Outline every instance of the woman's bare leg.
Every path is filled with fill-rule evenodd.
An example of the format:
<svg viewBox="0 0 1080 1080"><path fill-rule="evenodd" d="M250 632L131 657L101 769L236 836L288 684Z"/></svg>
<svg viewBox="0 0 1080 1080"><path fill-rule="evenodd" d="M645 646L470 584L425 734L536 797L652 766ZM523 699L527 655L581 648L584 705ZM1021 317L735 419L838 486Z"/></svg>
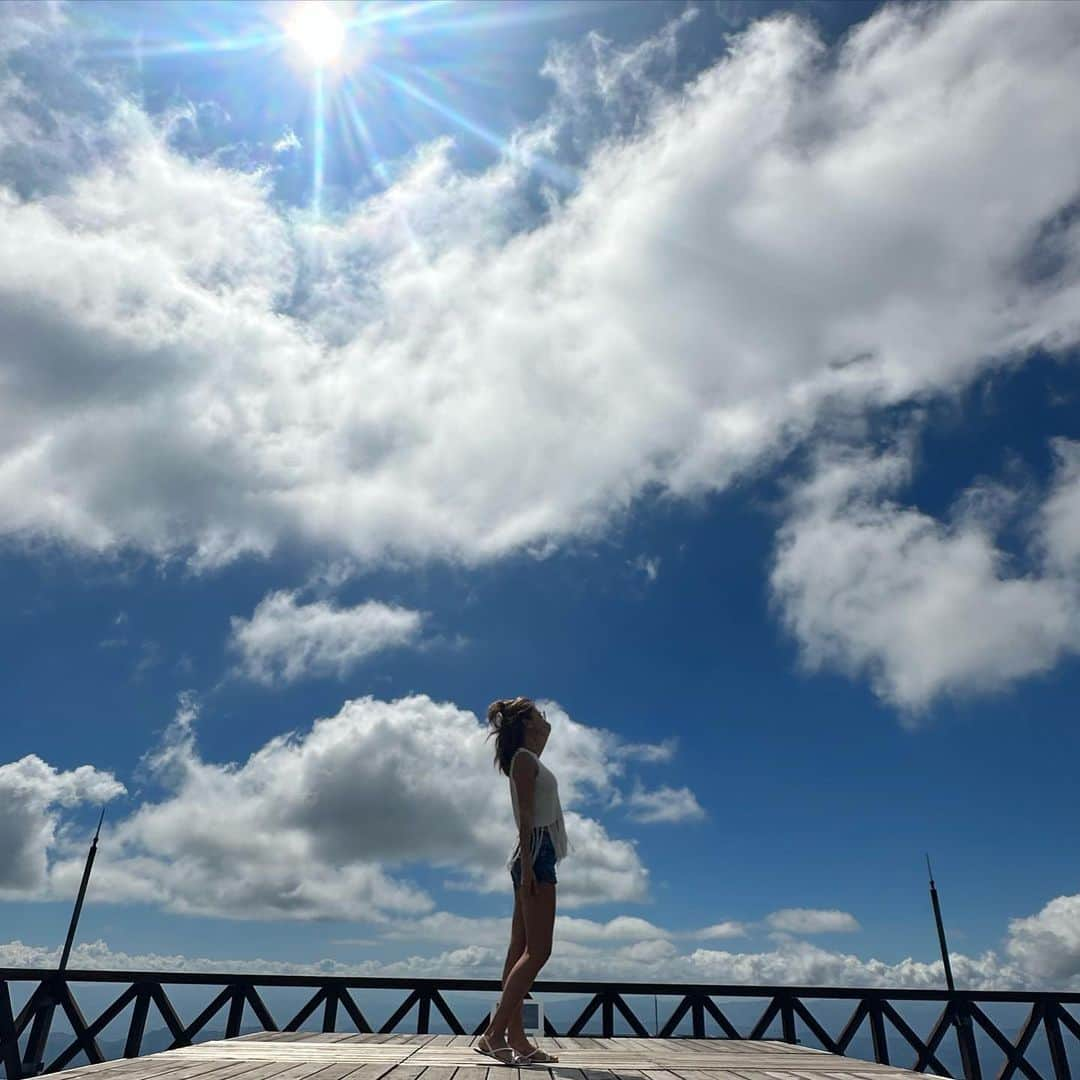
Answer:
<svg viewBox="0 0 1080 1080"><path fill-rule="evenodd" d="M519 889L515 893L515 901L510 941L500 983L504 987L511 971L526 947L526 930ZM534 1048L525 1033L523 1023L523 1001L521 1009L510 1017L505 1034L506 1042L521 1053L530 1053Z"/></svg>
<svg viewBox="0 0 1080 1080"><path fill-rule="evenodd" d="M484 1033L488 1045L494 1048L505 1044L504 1032L512 1028L512 1018L516 1018L516 1026L523 1028L521 1020L524 997L550 955L555 910L556 886L546 882L538 882L536 895L527 896L523 887L517 891L524 895L521 904L526 933L526 947L505 976L499 1007L492 1016ZM527 1040L523 1040L520 1049L526 1051Z"/></svg>

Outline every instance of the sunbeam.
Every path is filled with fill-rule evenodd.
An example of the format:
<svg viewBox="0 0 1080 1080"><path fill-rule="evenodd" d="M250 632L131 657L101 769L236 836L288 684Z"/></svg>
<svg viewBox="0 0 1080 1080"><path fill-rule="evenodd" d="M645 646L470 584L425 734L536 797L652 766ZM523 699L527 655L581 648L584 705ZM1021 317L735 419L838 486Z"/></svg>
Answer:
<svg viewBox="0 0 1080 1080"><path fill-rule="evenodd" d="M520 150L505 139L423 91L413 83L377 65L372 65L372 69L382 78L401 91L451 120L460 127L481 139L504 156L520 162L522 155ZM567 192L576 191L579 180L574 171L531 152L528 163L549 180Z"/></svg>
<svg viewBox="0 0 1080 1080"><path fill-rule="evenodd" d="M314 121L313 144L313 181L312 210L316 217L321 216L325 163L325 81L323 67L317 67L314 77Z"/></svg>
<svg viewBox="0 0 1080 1080"><path fill-rule="evenodd" d="M378 151L361 111L357 106L356 101L359 96L359 91L352 79L347 76L343 83L343 91L340 95L340 101L347 119L351 122L368 156L366 162L370 171L374 173L383 187L389 186L392 178Z"/></svg>
<svg viewBox="0 0 1080 1080"><path fill-rule="evenodd" d="M307 181L295 196L317 218L333 210L332 187L348 189L360 179L337 175L350 161L361 162L376 183L385 188L392 178L380 147L397 147L397 131L424 142L450 127L473 136L501 157L535 173L563 193L576 191L580 180L575 170L562 166L521 144L459 104L465 84L488 91L498 82L491 69L499 55L472 49L469 34L511 24L554 21L578 10L561 2L503 10L478 9L449 0L434 0L427 4L358 3L353 0L273 0L257 9L229 5L178 6L179 17L170 26L111 16L90 47L96 58L131 57L145 77L147 63L168 65L186 57L201 60L220 88L233 78L233 60L215 63L214 56L236 56L234 98L228 107L229 123L250 108L279 119L282 127L297 127L299 110L308 113ZM452 51L424 49L421 41L448 43L455 31L462 32ZM241 72L253 62L260 64L257 83L242 79ZM293 69L294 79L282 80L280 64ZM354 136L351 148L345 143L345 131ZM377 104L378 115L367 112Z"/></svg>

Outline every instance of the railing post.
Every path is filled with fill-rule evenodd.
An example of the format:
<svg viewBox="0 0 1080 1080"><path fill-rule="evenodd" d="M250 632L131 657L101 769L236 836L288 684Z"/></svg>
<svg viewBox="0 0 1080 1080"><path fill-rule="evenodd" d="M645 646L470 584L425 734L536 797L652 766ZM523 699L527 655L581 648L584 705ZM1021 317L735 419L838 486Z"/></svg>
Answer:
<svg viewBox="0 0 1080 1080"><path fill-rule="evenodd" d="M693 1034L695 1038L703 1038L705 1035L704 1012L704 1004L699 994L695 994L692 1001L691 1011L692 1013L692 1024Z"/></svg>
<svg viewBox="0 0 1080 1080"><path fill-rule="evenodd" d="M138 989L136 995L123 1054L126 1059L140 1056L142 1043L151 995L150 987L143 986Z"/></svg>
<svg viewBox="0 0 1080 1080"><path fill-rule="evenodd" d="M323 1033L331 1033L336 1031L336 1025L338 1005L339 998L335 988L328 988L324 1004L322 1029Z"/></svg>
<svg viewBox="0 0 1080 1080"><path fill-rule="evenodd" d="M880 998L874 996L868 1000L868 1011L870 1022L873 1048L876 1062L880 1064L889 1065L890 1063L887 1040L883 1018L883 1013Z"/></svg>
<svg viewBox="0 0 1080 1080"><path fill-rule="evenodd" d="M38 990L38 997L22 1063L22 1076L35 1076L43 1072L46 1047L57 1002L55 989L51 982L43 982Z"/></svg>
<svg viewBox="0 0 1080 1080"><path fill-rule="evenodd" d="M6 980L0 980L0 1062L3 1066L8 1080L21 1080L22 1070L19 1054L18 1039L15 1027L14 1016L9 988Z"/></svg>
<svg viewBox="0 0 1080 1080"><path fill-rule="evenodd" d="M954 1000L954 1017L958 1043L965 1080L982 1080L981 1068L973 1028L972 1016L966 1000L959 998Z"/></svg>
<svg viewBox="0 0 1080 1080"><path fill-rule="evenodd" d="M613 1017L614 1009L613 1000L609 992L604 992L601 1005L602 1019L602 1037L609 1038L613 1036Z"/></svg>
<svg viewBox="0 0 1080 1080"><path fill-rule="evenodd" d="M241 1029L243 1012L246 1002L246 996L243 989L240 985L233 985L226 1025L225 1037L229 1039L238 1037Z"/></svg>
<svg viewBox="0 0 1080 1080"><path fill-rule="evenodd" d="M1067 1054L1064 1047L1058 1015L1061 1006L1055 1002L1049 1002L1046 1007L1043 1020L1045 1031L1055 1075L1055 1080L1071 1080L1071 1072Z"/></svg>
<svg viewBox="0 0 1080 1080"><path fill-rule="evenodd" d="M788 1043L794 1044L798 1042L795 1026L795 1013L793 999L790 994L785 994L781 1000L780 1008L783 1040Z"/></svg>
<svg viewBox="0 0 1080 1080"><path fill-rule="evenodd" d="M430 1008L431 1002L430 993L426 990L420 993L418 1005L418 1023L417 1034L428 1034L430 1021Z"/></svg>

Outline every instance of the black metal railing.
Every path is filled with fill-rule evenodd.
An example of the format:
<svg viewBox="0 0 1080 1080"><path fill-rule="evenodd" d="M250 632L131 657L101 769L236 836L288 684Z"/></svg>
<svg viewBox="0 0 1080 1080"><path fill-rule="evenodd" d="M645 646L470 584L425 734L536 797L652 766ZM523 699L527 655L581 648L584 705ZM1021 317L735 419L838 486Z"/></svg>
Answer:
<svg viewBox="0 0 1080 1080"><path fill-rule="evenodd" d="M502 985L495 979L334 978L309 976L67 970L62 976L48 970L0 968L0 1060L10 1080L68 1068L81 1053L94 1064L106 1060L98 1041L101 1033L131 1006L122 1057L140 1056L150 1007L154 1005L172 1038L169 1049L190 1045L215 1017L226 1010L225 1038L239 1036L248 1010L264 1031L296 1031L306 1025L324 1031L393 1032L415 1007L415 1033L428 1033L433 1005L454 1034L479 1034L487 1024L487 1010L479 1024L468 1033L444 997L444 992L498 993ZM560 1033L545 1014L545 1033L552 1036L584 1034L585 1025L599 1012L601 1036L613 1037L616 1010L636 1037L651 1035L624 999L634 995L677 997L678 1003L653 1034L671 1038L688 1013L693 1037L707 1038L706 1017L711 1017L723 1038L798 1041L801 1030L827 1051L845 1055L864 1026L868 1028L874 1061L951 1077L942 1060L951 1030L965 1080L983 1080L976 1032L995 1046L1003 1059L996 1080L1010 1080L1016 1072L1031 1080L1045 1080L1047 1075L1028 1059L1034 1041L1041 1034L1054 1080L1072 1080L1064 1036L1080 1041L1080 1022L1065 1006L1080 1004L1080 993L930 990L649 983L580 982L536 981L533 992L592 995L582 1012ZM353 997L352 990L408 990L407 996L380 1026L374 1027ZM219 989L207 1005L189 1023L182 1020L165 988L185 985ZM124 989L92 1020L87 1020L72 990L72 984L121 985ZM280 1025L259 992L272 988L309 989L311 997ZM940 1003L940 1011L928 1034L921 1037L897 1009L898 1002ZM713 999L766 999L762 1013L740 1030ZM1027 1007L1027 1015L1014 1039L1004 1034L983 1008L1001 1003ZM853 1002L849 1018L835 1034L811 1011L808 1002ZM53 1018L59 1007L72 1030L46 1061ZM24 1005L14 1012L11 985L31 987ZM898 1048L914 1054L913 1060L899 1061Z"/></svg>

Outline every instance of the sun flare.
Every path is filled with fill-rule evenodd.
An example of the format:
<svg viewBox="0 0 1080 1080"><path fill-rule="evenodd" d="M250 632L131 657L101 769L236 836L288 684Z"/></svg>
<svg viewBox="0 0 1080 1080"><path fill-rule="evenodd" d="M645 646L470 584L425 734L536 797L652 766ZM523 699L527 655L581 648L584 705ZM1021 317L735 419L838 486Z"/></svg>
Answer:
<svg viewBox="0 0 1080 1080"><path fill-rule="evenodd" d="M288 35L300 48L306 58L313 66L321 68L333 65L340 58L344 44L346 31L344 23L327 3L317 0L300 0L295 4L287 25Z"/></svg>

